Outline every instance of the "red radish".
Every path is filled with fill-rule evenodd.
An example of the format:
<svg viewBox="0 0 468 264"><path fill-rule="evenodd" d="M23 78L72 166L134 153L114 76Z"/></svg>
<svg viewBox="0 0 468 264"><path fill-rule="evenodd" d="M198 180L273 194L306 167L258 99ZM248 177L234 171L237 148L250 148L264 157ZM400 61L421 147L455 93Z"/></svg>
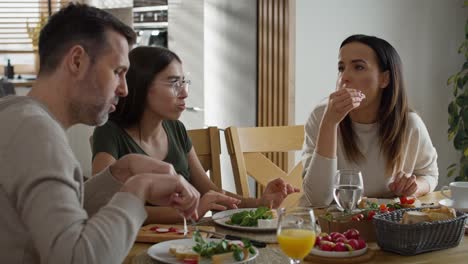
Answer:
<svg viewBox="0 0 468 264"><path fill-rule="evenodd" d="M322 240L322 237L318 236L317 236L315 241L315 245L319 245ZM324 239L323 241L325 241Z"/></svg>
<svg viewBox="0 0 468 264"><path fill-rule="evenodd" d="M358 240L354 239L350 239L349 241L348 239L348 244L355 250L361 249L359 248L359 244Z"/></svg>
<svg viewBox="0 0 468 264"><path fill-rule="evenodd" d="M348 244L348 239L345 237L339 237L334 241L337 242L341 242L346 244L347 242Z"/></svg>
<svg viewBox="0 0 468 264"><path fill-rule="evenodd" d="M336 242L339 237L347 238L345 236L345 235L342 234L338 232L332 232L330 235L333 241Z"/></svg>
<svg viewBox="0 0 468 264"><path fill-rule="evenodd" d="M358 246L359 244L358 249L362 249L366 247L366 242L362 239L358 239Z"/></svg>
<svg viewBox="0 0 468 264"><path fill-rule="evenodd" d="M332 240L331 236L326 233L322 233L318 236L322 239L321 240L325 241L329 241L332 242Z"/></svg>
<svg viewBox="0 0 468 264"><path fill-rule="evenodd" d="M358 230L356 229L350 229L346 230L343 234L347 239L358 239L360 238L360 234Z"/></svg>
<svg viewBox="0 0 468 264"><path fill-rule="evenodd" d="M334 247L335 247L335 243L328 241L321 241L320 246L319 244L319 249L320 249L324 251L333 251Z"/></svg>
<svg viewBox="0 0 468 264"><path fill-rule="evenodd" d="M333 251L340 251L338 252L344 251L348 251L348 250L344 243L340 242L338 242L333 249Z"/></svg>
<svg viewBox="0 0 468 264"><path fill-rule="evenodd" d="M165 233L169 232L169 229L165 228L157 228L155 231L159 233Z"/></svg>

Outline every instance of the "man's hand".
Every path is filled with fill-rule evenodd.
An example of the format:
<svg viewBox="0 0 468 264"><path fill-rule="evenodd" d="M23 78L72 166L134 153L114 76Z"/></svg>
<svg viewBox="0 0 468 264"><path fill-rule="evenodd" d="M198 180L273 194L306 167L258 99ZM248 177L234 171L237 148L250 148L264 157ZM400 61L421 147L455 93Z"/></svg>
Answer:
<svg viewBox="0 0 468 264"><path fill-rule="evenodd" d="M122 183L124 183L132 176L138 174L147 173L164 174L177 175L177 174L172 165L168 163L155 159L145 155L137 154L129 154L124 156L111 165L110 166L110 171L114 178L115 178Z"/></svg>
<svg viewBox="0 0 468 264"><path fill-rule="evenodd" d="M199 203L200 195L198 191L180 175L160 174L137 174L127 180L121 190L123 192L128 192L132 193L138 197L143 201L158 205L172 207L180 211L182 215L188 218L198 219L197 207Z"/></svg>
<svg viewBox="0 0 468 264"><path fill-rule="evenodd" d="M400 172L393 176L393 182L391 182L388 186L391 192L392 191L395 195L400 196L410 196L416 193L418 189L418 184L416 178L416 176L414 175L407 174L403 172Z"/></svg>
<svg viewBox="0 0 468 264"><path fill-rule="evenodd" d="M270 181L267 185L260 200L261 204L269 206L275 208L279 207L283 201L288 195L292 193L299 192L300 190L287 183L281 178L277 178L277 179Z"/></svg>

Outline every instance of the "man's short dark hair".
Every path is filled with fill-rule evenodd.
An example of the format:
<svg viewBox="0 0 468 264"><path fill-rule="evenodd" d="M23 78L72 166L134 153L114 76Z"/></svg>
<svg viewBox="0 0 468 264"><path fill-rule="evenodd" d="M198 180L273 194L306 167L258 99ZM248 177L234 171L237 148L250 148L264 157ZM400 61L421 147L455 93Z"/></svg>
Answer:
<svg viewBox="0 0 468 264"><path fill-rule="evenodd" d="M51 72L57 68L64 54L74 45L81 45L89 55L94 62L108 44L106 36L106 31L113 30L125 37L130 45L135 44L136 35L134 31L128 26L110 14L100 9L83 4L78 4L70 3L70 4L51 16L46 24L40 33L39 41L40 73Z"/></svg>

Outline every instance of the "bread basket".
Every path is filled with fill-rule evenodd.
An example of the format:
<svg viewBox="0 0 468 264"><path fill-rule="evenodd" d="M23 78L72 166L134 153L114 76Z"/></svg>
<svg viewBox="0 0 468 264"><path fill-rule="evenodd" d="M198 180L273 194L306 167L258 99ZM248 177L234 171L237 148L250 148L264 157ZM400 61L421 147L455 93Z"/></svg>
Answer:
<svg viewBox="0 0 468 264"><path fill-rule="evenodd" d="M421 210L421 208L412 208L410 209L402 209L387 213L374 216L373 220L377 238L377 243L382 250L393 252L402 255L412 255L454 247L459 244L464 235L464 225L467 215L461 212L456 212L456 218L448 220L432 222L428 222L413 224L401 224L400 222L405 212L415 210Z"/></svg>

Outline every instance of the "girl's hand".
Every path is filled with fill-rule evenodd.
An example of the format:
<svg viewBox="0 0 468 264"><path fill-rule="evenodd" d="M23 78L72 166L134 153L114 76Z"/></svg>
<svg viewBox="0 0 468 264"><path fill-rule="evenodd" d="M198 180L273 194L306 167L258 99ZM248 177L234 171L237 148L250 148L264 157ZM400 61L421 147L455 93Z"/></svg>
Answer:
<svg viewBox="0 0 468 264"><path fill-rule="evenodd" d="M361 102L366 96L360 91L354 89L348 88L343 88L333 92L329 97L329 99L323 120L329 122L332 124L336 125L340 123L350 111L360 106Z"/></svg>
<svg viewBox="0 0 468 264"><path fill-rule="evenodd" d="M228 209L238 209L237 205L241 202L240 200L227 195L226 194L210 190L201 197L200 202L198 209L198 213L199 217L203 217L207 211L212 210L222 211Z"/></svg>

